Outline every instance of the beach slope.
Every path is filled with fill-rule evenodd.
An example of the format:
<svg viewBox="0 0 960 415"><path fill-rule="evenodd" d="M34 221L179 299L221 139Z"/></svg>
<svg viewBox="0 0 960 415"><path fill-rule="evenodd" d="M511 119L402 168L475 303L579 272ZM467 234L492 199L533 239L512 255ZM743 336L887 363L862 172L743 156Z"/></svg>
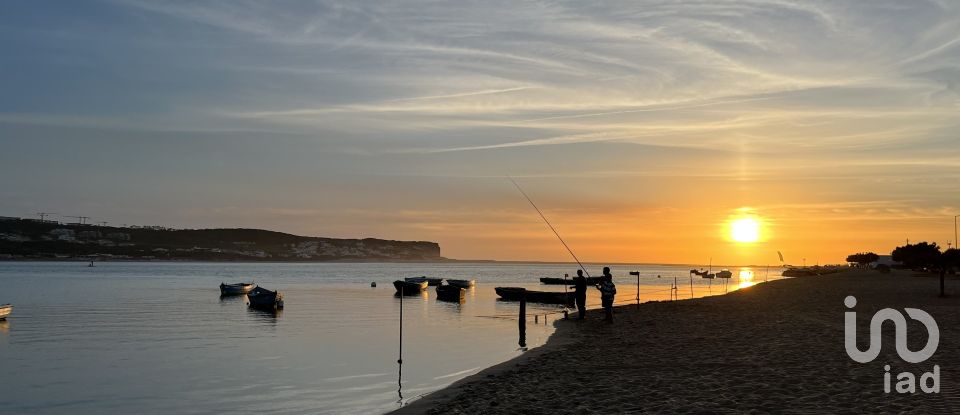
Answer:
<svg viewBox="0 0 960 415"><path fill-rule="evenodd" d="M796 278L761 284L717 297L619 307L614 325L600 323L598 310L586 322L558 321L557 333L539 351L488 369L401 409L397 413L556 413L575 414L638 412L679 413L876 413L881 412L960 413L960 392L956 382L960 380L960 280L948 280L947 290L954 296L940 299L937 279L904 272L882 274L871 271L852 271L828 276ZM896 353L893 325L887 323L883 331L883 348L877 360L858 364L846 354L844 344L844 298L855 295L860 350L867 350L870 317L881 308L919 308L933 315L940 327L939 350L927 361L915 364L905 363ZM940 369L940 394L884 392L884 366L890 364L893 387L899 373L908 371L918 378L938 365ZM928 340L923 326L909 318L908 347L918 351Z"/></svg>

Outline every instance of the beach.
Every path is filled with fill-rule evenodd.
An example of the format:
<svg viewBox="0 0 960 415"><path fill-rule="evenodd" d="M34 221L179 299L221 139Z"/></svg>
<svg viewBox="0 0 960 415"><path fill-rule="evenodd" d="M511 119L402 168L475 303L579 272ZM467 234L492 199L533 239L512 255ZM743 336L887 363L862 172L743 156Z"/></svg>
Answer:
<svg viewBox="0 0 960 415"><path fill-rule="evenodd" d="M613 325L600 322L600 310L592 311L586 321L557 321L557 330L547 344L513 360L494 366L401 408L396 414L485 413L546 413L585 414L626 413L955 413L960 411L960 359L960 332L951 329L960 316L960 280L952 276L947 281L948 298L939 298L939 280L934 277L901 270L886 275L874 271L854 270L837 274L787 279L761 284L720 296L671 302L654 302L617 308ZM869 323L875 312L884 308L902 309L918 308L932 315L940 327L939 347L929 360L913 364L905 362L896 352L893 324L884 324L881 354L869 363L858 363L850 358L844 349L844 312L857 311L857 331L860 350L867 350ZM889 365L893 385L901 372L910 372L918 379L938 365L940 393L901 393L884 391L885 365ZM908 348L916 352L928 341L923 325L908 318ZM852 294L858 301L852 310L846 307L843 300Z"/></svg>

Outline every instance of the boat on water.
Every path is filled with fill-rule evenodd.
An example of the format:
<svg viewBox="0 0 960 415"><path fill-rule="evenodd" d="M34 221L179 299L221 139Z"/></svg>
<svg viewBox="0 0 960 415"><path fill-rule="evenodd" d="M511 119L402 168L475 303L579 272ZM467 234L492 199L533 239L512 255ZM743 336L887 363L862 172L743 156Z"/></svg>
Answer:
<svg viewBox="0 0 960 415"><path fill-rule="evenodd" d="M220 289L221 295L240 295L248 293L254 289L254 283L240 283L230 284L220 283Z"/></svg>
<svg viewBox="0 0 960 415"><path fill-rule="evenodd" d="M529 290L518 287L496 287L495 290L502 300L509 301L520 301L523 297L529 302L552 304L574 305L575 295L574 291L566 292L559 292L537 291Z"/></svg>
<svg viewBox="0 0 960 415"><path fill-rule="evenodd" d="M476 280L446 279L446 283L452 286L468 289L476 285Z"/></svg>
<svg viewBox="0 0 960 415"><path fill-rule="evenodd" d="M397 280L393 282L398 295L419 295L422 291L427 289L428 285L427 281L412 282L403 280Z"/></svg>
<svg viewBox="0 0 960 415"><path fill-rule="evenodd" d="M427 282L429 286L437 286L441 284L444 280L443 278L432 278L424 276L419 277L409 277L405 278L405 281L410 282L416 283L423 282Z"/></svg>
<svg viewBox="0 0 960 415"><path fill-rule="evenodd" d="M3 304L5 305L0 305L0 320L5 320L7 316L9 316L13 310L13 306L9 304Z"/></svg>
<svg viewBox="0 0 960 415"><path fill-rule="evenodd" d="M713 279L717 276L716 275L705 270L701 270L691 269L689 273L700 276L703 278L708 279Z"/></svg>
<svg viewBox="0 0 960 415"><path fill-rule="evenodd" d="M717 273L716 272L716 277L719 278L728 279L732 277L732 272L728 270L724 269Z"/></svg>
<svg viewBox="0 0 960 415"><path fill-rule="evenodd" d="M438 285L436 288L437 295L437 299L443 301L458 302L462 302L464 299L465 289L461 287L452 285Z"/></svg>
<svg viewBox="0 0 960 415"><path fill-rule="evenodd" d="M573 278L564 278L548 277L544 277L539 279L541 284L548 285L574 285ZM585 277L588 285L594 285L598 284L602 281L602 277Z"/></svg>
<svg viewBox="0 0 960 415"><path fill-rule="evenodd" d="M273 310L282 309L284 306L283 295L278 291L273 291L257 286L250 291L247 295L249 302L249 307L252 308L267 310Z"/></svg>

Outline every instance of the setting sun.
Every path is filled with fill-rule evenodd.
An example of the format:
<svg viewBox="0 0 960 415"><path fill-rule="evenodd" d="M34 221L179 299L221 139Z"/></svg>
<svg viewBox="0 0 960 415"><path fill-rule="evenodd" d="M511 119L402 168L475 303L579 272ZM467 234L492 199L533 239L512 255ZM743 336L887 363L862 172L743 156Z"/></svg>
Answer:
<svg viewBox="0 0 960 415"><path fill-rule="evenodd" d="M756 242L759 240L760 232L760 227L759 223L756 219L747 217L735 220L730 225L731 238L736 242L749 243Z"/></svg>

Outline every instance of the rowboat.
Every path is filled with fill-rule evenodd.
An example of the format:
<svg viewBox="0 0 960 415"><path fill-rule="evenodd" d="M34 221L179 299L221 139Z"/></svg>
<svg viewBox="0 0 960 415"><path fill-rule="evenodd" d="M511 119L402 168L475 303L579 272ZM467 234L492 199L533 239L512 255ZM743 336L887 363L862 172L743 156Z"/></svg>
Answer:
<svg viewBox="0 0 960 415"><path fill-rule="evenodd" d="M257 286L248 293L247 297L249 301L249 307L259 309L273 310L280 309L284 307L283 295L278 291L271 291L261 287Z"/></svg>
<svg viewBox="0 0 960 415"><path fill-rule="evenodd" d="M416 283L423 282L427 282L429 286L437 286L441 284L443 280L442 278L431 278L424 276L419 277L409 277L405 278L405 281L410 282Z"/></svg>
<svg viewBox="0 0 960 415"><path fill-rule="evenodd" d="M228 284L220 283L220 289L221 295L240 295L248 293L254 289L254 284L250 283L242 283Z"/></svg>
<svg viewBox="0 0 960 415"><path fill-rule="evenodd" d="M438 285L436 288L438 300L456 302L462 302L464 298L465 289L458 286L448 285Z"/></svg>
<svg viewBox="0 0 960 415"><path fill-rule="evenodd" d="M545 277L539 279L541 284L548 285L574 285L574 278L565 278ZM588 285L594 285L598 284L602 281L602 277L585 277Z"/></svg>
<svg viewBox="0 0 960 415"><path fill-rule="evenodd" d="M9 304L3 304L5 305L0 305L0 320L5 320L8 315L10 315L13 309L13 306Z"/></svg>
<svg viewBox="0 0 960 415"><path fill-rule="evenodd" d="M721 271L717 273L716 272L716 277L719 278L728 279L732 277L732 272L728 270L725 269Z"/></svg>
<svg viewBox="0 0 960 415"><path fill-rule="evenodd" d="M393 283L397 291L397 294L408 295L419 295L422 291L427 289L428 285L428 281L412 282L400 280L397 280Z"/></svg>
<svg viewBox="0 0 960 415"><path fill-rule="evenodd" d="M450 279L445 280L449 285L462 288L468 289L475 286L477 280L470 280Z"/></svg>
<svg viewBox="0 0 960 415"><path fill-rule="evenodd" d="M572 305L575 300L575 292L558 292L536 291L528 290L518 287L496 287L495 290L502 300L509 301L519 301L525 297L526 301L539 303Z"/></svg>

